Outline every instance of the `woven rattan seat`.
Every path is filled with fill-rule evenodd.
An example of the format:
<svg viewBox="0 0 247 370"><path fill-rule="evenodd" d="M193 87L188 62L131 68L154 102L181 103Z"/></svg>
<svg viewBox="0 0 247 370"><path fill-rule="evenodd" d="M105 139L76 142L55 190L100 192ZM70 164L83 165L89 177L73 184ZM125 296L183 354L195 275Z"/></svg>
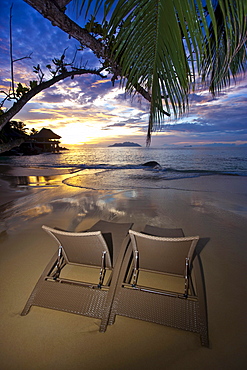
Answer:
<svg viewBox="0 0 247 370"><path fill-rule="evenodd" d="M202 276L198 259L194 250L200 237L184 237L181 229L169 230L146 226L143 233L138 232L131 230L129 231L131 242L125 256L119 276L109 319L109 324L113 324L117 315L143 320L193 332L200 334L201 344L208 347L208 337L205 292ZM166 276L170 285L168 289L165 285L166 280ZM181 290L177 282L182 281ZM157 285L158 281L163 283Z"/></svg>
<svg viewBox="0 0 247 370"><path fill-rule="evenodd" d="M27 314L32 306L38 306L92 317L102 319L107 324L109 314L118 275L123 260L123 256L118 256L122 244L127 245L129 238L127 234L132 225L128 223L120 224L102 221L100 221L87 232L69 232L45 226L41 226L56 242L58 246L58 251L54 255L38 281L25 306L21 314L23 316ZM73 272L72 269L80 267L80 272L76 271L76 279L68 276ZM101 322L100 331L106 331L106 325ZM123 246L122 251L126 250Z"/></svg>

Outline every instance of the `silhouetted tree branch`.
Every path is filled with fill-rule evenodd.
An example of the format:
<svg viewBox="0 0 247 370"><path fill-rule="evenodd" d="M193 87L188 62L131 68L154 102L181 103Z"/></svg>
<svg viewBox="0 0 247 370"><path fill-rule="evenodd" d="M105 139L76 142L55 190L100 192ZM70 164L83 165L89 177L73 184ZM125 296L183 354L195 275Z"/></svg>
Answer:
<svg viewBox="0 0 247 370"><path fill-rule="evenodd" d="M23 107L26 103L32 99L37 94L64 79L70 77L72 78L77 75L90 74L94 74L103 78L105 77L101 74L101 70L85 69L74 69L70 71L66 71L66 70L59 74L48 80L35 85L34 87L29 90L24 92L21 97L17 100L9 110L0 115L0 130L6 125L8 121L12 119Z"/></svg>
<svg viewBox="0 0 247 370"><path fill-rule="evenodd" d="M89 32L87 28L83 28L81 27L73 21L65 14L65 10L64 6L72 1L62 0L58 0L54 1L50 0L23 0L28 4L38 11L45 18L51 21L52 25L58 27L65 32L71 37L79 41L83 47L87 47L92 50L97 57L104 60L104 66L110 70L113 75L112 80L113 83L120 75L122 77L121 66L114 60L111 49L108 45L101 40L95 37ZM137 82L134 87L135 87L136 91L142 95L145 99L151 102L151 97L148 91L147 91L140 85ZM169 116L171 114L166 114Z"/></svg>

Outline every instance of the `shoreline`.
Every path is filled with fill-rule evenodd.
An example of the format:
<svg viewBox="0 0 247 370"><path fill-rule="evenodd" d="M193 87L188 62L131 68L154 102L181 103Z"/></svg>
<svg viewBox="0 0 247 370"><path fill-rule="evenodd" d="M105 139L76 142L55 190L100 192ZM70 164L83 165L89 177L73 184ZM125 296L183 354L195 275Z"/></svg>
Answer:
<svg viewBox="0 0 247 370"><path fill-rule="evenodd" d="M58 169L50 168L45 169L38 167L20 167L0 164L0 189L1 193L0 200L0 206L19 198L19 197L28 195L35 191L37 192L43 188L53 187L61 185L63 180L64 179L74 175L77 171L73 171L73 168L56 168Z"/></svg>
<svg viewBox="0 0 247 370"><path fill-rule="evenodd" d="M0 206L3 206L7 204L8 203L20 198L22 196L28 195L28 193L32 191L30 188L26 189L20 189L22 188L17 189L12 187L11 186L10 182L6 179L3 179L1 175L0 177L0 194L1 192L0 201Z"/></svg>
<svg viewBox="0 0 247 370"><path fill-rule="evenodd" d="M71 187L62 183L60 175L55 174L48 185L40 186L24 186L20 192L0 176L1 200L4 195L1 217L5 229L0 234L1 321L0 356L3 369L13 370L20 368L31 370L71 369L75 370L88 369L160 369L175 370L197 368L201 370L224 368L224 370L241 370L247 366L245 343L247 331L246 310L247 306L246 287L247 272L246 227L246 212L247 202L246 187L247 179L232 177L216 177L170 180L165 189L134 188L103 190L91 190ZM195 334L159 325L117 316L115 324L108 327L106 333L98 333L100 320L33 306L27 316L21 317L20 314L37 280L56 249L41 228L42 224L73 231L87 230L100 219L116 222L133 222L135 226L141 229L147 224L160 227L175 228L182 228L186 236L197 234L201 237L210 239L200 254L205 278L207 300L210 348L201 348L199 337ZM22 176L24 172L19 171L17 176ZM38 176L47 176L43 173Z"/></svg>
<svg viewBox="0 0 247 370"><path fill-rule="evenodd" d="M57 188L58 194L62 188L64 190L60 193L66 193L66 188L68 193L102 192L111 193L134 191L163 191L193 193L193 198L191 201L191 205L198 208L197 199L197 193L200 199L198 203L203 203L208 207L216 207L221 208L226 211L233 212L247 218L247 177L243 176L210 175L206 176L168 180L165 182L166 186L162 188L156 188L128 186L121 187L121 186L109 188L94 188L89 185L80 186L66 181L74 178L76 179L81 177L86 180L92 177L104 176L107 171L96 169L85 169L72 172L72 168L50 168L46 169L42 168L32 168L14 167L7 165L0 165L0 206L1 206L25 196L36 194L41 191L47 190L48 191ZM55 194L51 194L51 199Z"/></svg>

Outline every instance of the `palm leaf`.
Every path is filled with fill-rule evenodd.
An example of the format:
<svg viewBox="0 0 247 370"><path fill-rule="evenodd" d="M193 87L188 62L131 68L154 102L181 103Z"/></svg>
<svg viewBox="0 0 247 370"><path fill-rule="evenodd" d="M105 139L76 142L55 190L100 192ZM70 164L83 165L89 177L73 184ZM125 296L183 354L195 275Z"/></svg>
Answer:
<svg viewBox="0 0 247 370"><path fill-rule="evenodd" d="M235 1L220 1L215 9L215 16L217 20L217 33L212 27L212 23L209 27L210 44L206 43L206 47L211 49L210 59L206 53L202 61L201 69L202 81L208 81L210 91L215 94L231 83L231 77L235 78L240 73L246 71L247 59L247 1Z"/></svg>
<svg viewBox="0 0 247 370"><path fill-rule="evenodd" d="M110 15L108 32L114 43L112 54L122 70L122 83L128 92L133 93L134 89L139 85L145 88L151 96L148 138L153 130L162 123L165 114L173 113L176 117L184 113L188 106L188 95L195 86L199 73L204 83L209 81L210 89L214 94L229 84L231 76L235 75L246 68L246 28L247 0L117 0L95 1L98 7L104 4L106 17ZM87 7L91 6L92 0L83 0Z"/></svg>

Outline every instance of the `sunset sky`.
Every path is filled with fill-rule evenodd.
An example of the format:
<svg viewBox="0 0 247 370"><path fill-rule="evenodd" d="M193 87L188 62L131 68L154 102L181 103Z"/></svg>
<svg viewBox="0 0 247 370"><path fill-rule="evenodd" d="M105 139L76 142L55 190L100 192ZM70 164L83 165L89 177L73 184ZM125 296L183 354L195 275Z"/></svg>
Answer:
<svg viewBox="0 0 247 370"><path fill-rule="evenodd" d="M76 76L73 80L67 79L42 92L31 100L14 119L23 121L28 127L39 130L43 127L49 128L62 137L61 144L95 145L106 146L116 142L131 141L145 145L148 122L148 104L144 99L136 96L133 100L117 85L113 87L110 80L111 76L107 76L103 79L94 75ZM202 89L194 92L190 97L190 108L189 113L179 120L166 119L161 131L154 133L152 139L152 146L173 145L189 145L219 143L228 143L243 144L247 143L247 77L239 80L215 99L206 91ZM10 7L13 2L12 22L13 34L13 50L14 60L31 54L31 58L14 63L15 81L24 83L37 78L33 71L33 66L40 64L44 72L54 57L60 57L65 49L68 63L72 59L78 43L58 28L53 26L36 11L22 0L1 0L0 29L0 90L8 91L10 84L9 31L9 17ZM77 60L89 68L96 68L100 64L89 49L77 54ZM5 97L1 92L0 99Z"/></svg>

